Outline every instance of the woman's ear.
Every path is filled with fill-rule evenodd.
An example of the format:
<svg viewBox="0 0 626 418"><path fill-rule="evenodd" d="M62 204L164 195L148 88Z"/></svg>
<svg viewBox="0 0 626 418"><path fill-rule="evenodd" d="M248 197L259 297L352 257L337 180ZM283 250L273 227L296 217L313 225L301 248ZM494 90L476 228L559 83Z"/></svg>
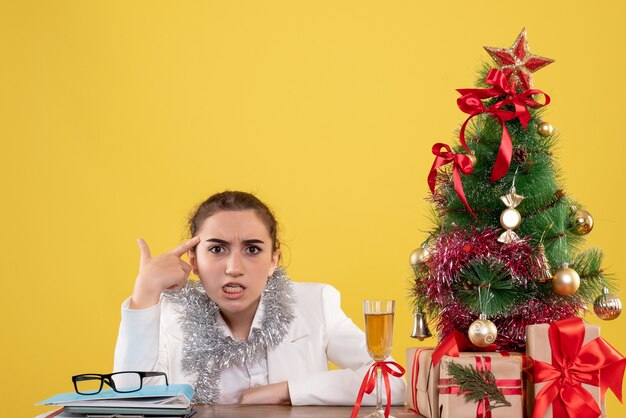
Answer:
<svg viewBox="0 0 626 418"><path fill-rule="evenodd" d="M195 247L189 250L188 249L188 254L189 262L192 268L192 272L196 275L198 275L197 261L195 253Z"/></svg>
<svg viewBox="0 0 626 418"><path fill-rule="evenodd" d="M278 263L280 259L280 250L275 250L273 254L272 253L271 265L268 277L272 276L278 265Z"/></svg>

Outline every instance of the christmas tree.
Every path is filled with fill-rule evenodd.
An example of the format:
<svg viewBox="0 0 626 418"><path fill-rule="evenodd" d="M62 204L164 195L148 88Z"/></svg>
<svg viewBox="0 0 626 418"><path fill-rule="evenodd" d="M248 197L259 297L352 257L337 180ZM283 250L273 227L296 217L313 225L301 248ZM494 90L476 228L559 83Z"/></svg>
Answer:
<svg viewBox="0 0 626 418"><path fill-rule="evenodd" d="M558 169L552 151L557 139L555 129L541 117L550 101L550 96L532 86L532 73L554 61L530 53L524 29L511 48L485 47L498 67L485 66L480 72L477 88L459 90L458 107L469 116L459 130L459 144L453 147L438 142L431 150L436 157L428 177L433 208L434 225L424 243L410 255L415 277L413 289L416 314L436 318L440 342L455 329L467 335L475 345L515 351L525 351L525 326L581 316L592 302L598 317L611 320L621 312L621 301L608 292L615 291L602 268L603 253L598 249L584 249L584 238L593 228L593 218L559 183ZM423 332L415 337L426 337L428 332Z"/></svg>

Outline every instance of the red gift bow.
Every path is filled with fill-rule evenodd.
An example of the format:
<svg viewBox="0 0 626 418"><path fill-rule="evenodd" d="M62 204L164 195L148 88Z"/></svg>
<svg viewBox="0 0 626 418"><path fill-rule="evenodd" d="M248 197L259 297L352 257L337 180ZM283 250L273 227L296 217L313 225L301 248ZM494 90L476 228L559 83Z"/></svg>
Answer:
<svg viewBox="0 0 626 418"><path fill-rule="evenodd" d="M536 395L532 418L542 418L551 403L553 407L553 416L559 418L573 417L582 418L597 418L602 412L596 401L587 390L582 387L581 382L600 387L602 398L609 387L622 402L622 381L626 364L626 359L602 338L599 337L582 346L585 334L584 322L579 317L550 323L549 336L552 353L552 365L535 359L533 372L535 383L548 382Z"/></svg>
<svg viewBox="0 0 626 418"><path fill-rule="evenodd" d="M501 142L490 180L493 183L505 175L509 168L512 156L512 141L504 121L512 120L518 118L525 129L531 118L528 107L537 108L550 104L550 97L540 90L534 89L524 91L518 94L515 85L510 85L502 71L497 69L491 69L485 81L492 88L476 89L460 89L456 90L463 96L457 99L457 105L463 112L470 115L463 124L460 133L460 141L463 147L469 152L465 139L465 130L468 123L474 116L484 113L490 114L498 120L503 129ZM486 108L482 100L504 96L506 98ZM531 98L535 94L544 95L545 103L540 103ZM506 105L513 105L514 111L503 109Z"/></svg>
<svg viewBox="0 0 626 418"><path fill-rule="evenodd" d="M521 383L521 379L496 379L495 383L500 389L503 395L522 395ZM489 399L486 393L482 400L478 402L476 416L476 418L492 418L492 414L489 408ZM491 357L487 356L476 356L475 358L477 371L482 372L483 368L487 371L491 371ZM460 386L456 386L452 387L439 387L439 394L462 394ZM439 384L441 386L451 384L453 379L440 379ZM501 386L515 386L513 387L509 387L501 388Z"/></svg>
<svg viewBox="0 0 626 418"><path fill-rule="evenodd" d="M460 173L466 174L471 174L473 170L472 162L469 156L462 154L454 154L451 149L447 144L437 143L432 146L432 152L436 157L428 176L428 183L431 191L434 195L435 190L437 171L438 168L449 163L453 163L454 188L457 194L467 209L476 220L477 218L470 207L465 196L461 180Z"/></svg>
<svg viewBox="0 0 626 418"><path fill-rule="evenodd" d="M381 362L376 362L370 367L366 373L361 386L354 406L350 418L356 418L361 405L364 393L371 394L376 385L376 369L380 367L384 381L386 393L386 400L385 417L389 416L391 404L391 391L390 387L389 374L396 377L404 376L405 370L399 363L388 361L383 361ZM394 366L397 370L393 370L390 366Z"/></svg>

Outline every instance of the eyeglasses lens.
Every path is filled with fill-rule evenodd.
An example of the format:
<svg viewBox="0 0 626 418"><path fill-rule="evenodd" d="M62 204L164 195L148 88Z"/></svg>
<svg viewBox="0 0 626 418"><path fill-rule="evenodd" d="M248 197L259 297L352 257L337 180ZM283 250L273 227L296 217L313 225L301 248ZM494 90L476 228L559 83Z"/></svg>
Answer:
<svg viewBox="0 0 626 418"><path fill-rule="evenodd" d="M76 380L76 388L78 393L87 395L96 393L100 391L102 383L100 376L92 376L84 375Z"/></svg>
<svg viewBox="0 0 626 418"><path fill-rule="evenodd" d="M130 392L139 390L141 386L141 376L137 373L131 372L123 373L117 373L112 375L111 378L118 392Z"/></svg>

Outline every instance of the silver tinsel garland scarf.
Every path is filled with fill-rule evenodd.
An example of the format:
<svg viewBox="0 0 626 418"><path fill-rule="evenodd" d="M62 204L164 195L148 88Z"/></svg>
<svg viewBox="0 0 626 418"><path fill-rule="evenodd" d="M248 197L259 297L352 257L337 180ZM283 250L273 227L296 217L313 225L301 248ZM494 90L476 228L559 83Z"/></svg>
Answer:
<svg viewBox="0 0 626 418"><path fill-rule="evenodd" d="M166 295L174 303L181 319L181 324L184 335L182 368L187 374L196 374L194 403L214 404L218 402L220 393L220 378L222 370L230 367L253 363L261 359L270 350L282 342L294 317L294 303L292 282L283 269L279 267L269 279L263 294L263 309L260 329L253 328L249 340L236 340L226 335L216 322L216 318L219 308L213 300L209 299L200 283L189 281L183 289Z"/></svg>

